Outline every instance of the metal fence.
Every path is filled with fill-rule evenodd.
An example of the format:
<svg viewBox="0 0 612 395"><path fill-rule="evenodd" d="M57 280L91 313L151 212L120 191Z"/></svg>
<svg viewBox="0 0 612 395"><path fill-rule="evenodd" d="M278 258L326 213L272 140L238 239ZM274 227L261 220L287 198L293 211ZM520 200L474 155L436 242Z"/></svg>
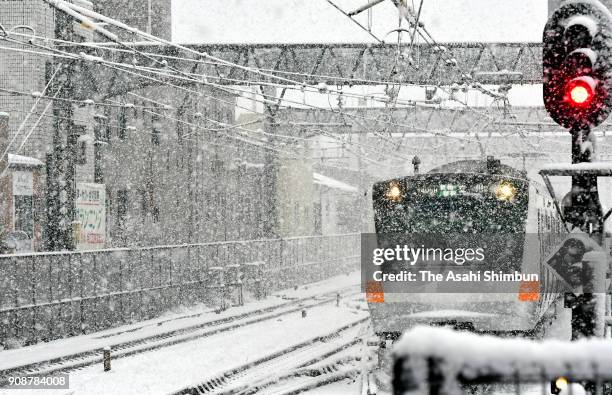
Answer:
<svg viewBox="0 0 612 395"><path fill-rule="evenodd" d="M12 341L21 344L27 344L97 331L119 325L152 318L177 306L212 303L211 296L217 286L209 281L209 268L259 261L264 262L265 287L271 291L317 281L327 277L358 269L360 244L359 234L301 237L282 239L213 242L209 243L75 252L53 252L16 255L0 255L0 347Z"/></svg>

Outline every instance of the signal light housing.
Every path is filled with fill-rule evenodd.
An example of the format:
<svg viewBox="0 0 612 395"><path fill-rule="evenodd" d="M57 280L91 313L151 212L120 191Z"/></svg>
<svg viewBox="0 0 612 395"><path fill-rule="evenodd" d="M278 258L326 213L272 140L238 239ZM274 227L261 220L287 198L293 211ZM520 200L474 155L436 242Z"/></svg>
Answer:
<svg viewBox="0 0 612 395"><path fill-rule="evenodd" d="M568 101L571 106L578 108L585 108L589 106L594 98L596 90L596 82L590 77L580 77L570 80L566 87L566 101Z"/></svg>
<svg viewBox="0 0 612 395"><path fill-rule="evenodd" d="M560 125L566 128L585 128L600 125L608 116L612 108L612 97L609 91L612 84L612 76L610 64L612 53L607 43L612 41L612 15L605 6L596 0L569 0L553 13L545 28L543 38L543 93L545 106L552 118Z"/></svg>

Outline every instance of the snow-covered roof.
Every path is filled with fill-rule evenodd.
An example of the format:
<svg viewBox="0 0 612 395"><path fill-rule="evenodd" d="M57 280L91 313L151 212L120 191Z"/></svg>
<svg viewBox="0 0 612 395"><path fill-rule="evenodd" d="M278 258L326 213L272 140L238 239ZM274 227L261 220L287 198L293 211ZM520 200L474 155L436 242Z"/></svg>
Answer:
<svg viewBox="0 0 612 395"><path fill-rule="evenodd" d="M37 166L44 166L43 162L35 158L19 155L12 154L8 154L8 159L9 165L14 165Z"/></svg>
<svg viewBox="0 0 612 395"><path fill-rule="evenodd" d="M338 189L347 192L354 193L358 193L358 188L347 184L343 182L330 177L325 176L321 174L315 172L313 175L313 180L315 184L322 185L334 189Z"/></svg>
<svg viewBox="0 0 612 395"><path fill-rule="evenodd" d="M421 326L406 332L394 347L393 352L395 358L406 356L415 357L440 357L450 365L464 371L498 373L502 375L520 373L522 377L527 377L531 374L545 374L555 376L561 376L571 370L571 377L587 376L597 369L601 375L612 378L612 343L607 339L593 339L568 342L557 340L549 340L541 342L518 338L502 338L455 331L448 328L438 328Z"/></svg>

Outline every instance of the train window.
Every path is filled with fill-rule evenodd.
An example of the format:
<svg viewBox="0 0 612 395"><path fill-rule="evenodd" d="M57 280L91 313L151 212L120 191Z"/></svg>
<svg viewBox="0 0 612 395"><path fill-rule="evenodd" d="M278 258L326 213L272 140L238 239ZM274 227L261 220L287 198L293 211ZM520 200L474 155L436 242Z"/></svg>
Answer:
<svg viewBox="0 0 612 395"><path fill-rule="evenodd" d="M382 200L376 211L380 214L377 220L377 230L387 232L400 230L410 232L458 232L463 233L496 232L520 232L524 230L528 199L527 193L527 185L518 181L504 181L512 186L513 199L499 199L496 188L502 182L498 179L489 179L488 176L456 175L446 177L437 175L416 180L407 187L402 205L396 204L389 205L388 200Z"/></svg>

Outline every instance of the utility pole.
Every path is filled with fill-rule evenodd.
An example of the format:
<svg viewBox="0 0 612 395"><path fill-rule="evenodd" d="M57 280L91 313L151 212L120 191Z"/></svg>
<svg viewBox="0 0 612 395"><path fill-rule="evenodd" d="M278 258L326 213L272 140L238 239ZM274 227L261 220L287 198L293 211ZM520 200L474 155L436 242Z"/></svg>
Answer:
<svg viewBox="0 0 612 395"><path fill-rule="evenodd" d="M104 148L107 144L104 134L107 127L107 118L101 115L95 115L94 118L94 183L103 184L104 182L103 156L103 152Z"/></svg>
<svg viewBox="0 0 612 395"><path fill-rule="evenodd" d="M265 217L263 221L263 229L264 237L271 238L278 237L279 230L278 199L277 183L279 167L280 163L276 152L268 148L265 152L263 184L264 196ZM275 147L276 139L274 136L278 127L276 120L276 111L271 104L264 103L264 130L267 134L268 146L270 148ZM261 90L265 98L276 97L276 88L268 86L261 86Z"/></svg>
<svg viewBox="0 0 612 395"><path fill-rule="evenodd" d="M364 153L362 147L366 144L367 138L367 133L363 133L360 133L357 138L359 144L357 147L358 152L357 159L358 176L359 180L358 186L358 190L360 194L359 198L362 203L362 206L359 211L361 213L369 213L369 203L370 201L368 192L369 188L366 182L366 178L367 174L365 165L362 157ZM361 218L359 231L363 233L367 233L369 224L367 215L360 215Z"/></svg>
<svg viewBox="0 0 612 395"><path fill-rule="evenodd" d="M571 217L566 219L587 233L601 246L603 242L603 212L599 197L597 181L597 176L589 175L573 175L572 179L571 202ZM572 341L580 338L594 336L596 329L596 298L593 289L588 289L593 284L585 284L586 288L582 294L571 297L568 305L572 310ZM589 144L589 140L594 139L594 135L588 127L584 128L575 127L570 130L572 138L572 164L592 162L595 155L593 150L584 148L585 144Z"/></svg>
<svg viewBox="0 0 612 395"><path fill-rule="evenodd" d="M603 242L603 210L600 202L598 189L597 176L589 175L572 176L572 216L571 221L585 232L589 234L600 244ZM572 164L585 163L593 162L595 155L594 150L596 146L594 142L596 138L590 128L581 128L577 127L570 130L572 138Z"/></svg>
<svg viewBox="0 0 612 395"><path fill-rule="evenodd" d="M53 127L52 152L47 157L47 216L46 233L47 249L54 250L69 250L74 249L73 222L75 218L76 180L76 163L78 135L74 124L72 102L56 100L53 103L54 122ZM75 60L66 60L54 66L61 68L53 82L51 92L57 92L62 87L58 98L72 99L74 95L74 76L76 65ZM72 41L74 35L71 17L63 13L56 13L55 36L60 39Z"/></svg>

